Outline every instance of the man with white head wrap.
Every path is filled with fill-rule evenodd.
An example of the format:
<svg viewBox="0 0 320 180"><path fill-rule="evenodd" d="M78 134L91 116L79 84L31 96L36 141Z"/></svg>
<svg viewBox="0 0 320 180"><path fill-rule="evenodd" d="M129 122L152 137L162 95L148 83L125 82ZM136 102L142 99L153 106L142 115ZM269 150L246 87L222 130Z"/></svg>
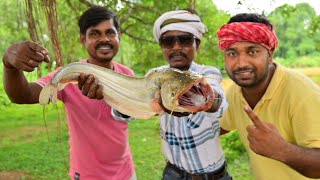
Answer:
<svg viewBox="0 0 320 180"><path fill-rule="evenodd" d="M157 42L159 42L159 39L162 34L168 31L180 31L187 32L194 35L197 39L201 39L203 35L207 30L205 25L201 22L201 20L199 16L190 12L186 10L178 10L174 11L171 11L164 14L158 18L154 24L153 34Z"/></svg>
<svg viewBox="0 0 320 180"><path fill-rule="evenodd" d="M163 180L189 180L216 179L227 180L231 179L226 170L225 158L219 140L219 132L220 128L218 119L228 106L225 98L223 88L219 85L222 79L221 74L217 68L213 67L196 64L193 60L198 49L203 35L206 31L206 27L201 21L200 17L192 10L178 10L165 13L156 20L153 31L155 38L162 48L163 54L169 65L163 66L157 68L151 69L148 73L164 68L170 67L185 70L194 71L208 77L212 88L216 94L217 98L210 112L201 112L189 115L176 113L170 115L171 112L167 112L160 117L161 133L163 153L167 160L167 164L163 173Z"/></svg>

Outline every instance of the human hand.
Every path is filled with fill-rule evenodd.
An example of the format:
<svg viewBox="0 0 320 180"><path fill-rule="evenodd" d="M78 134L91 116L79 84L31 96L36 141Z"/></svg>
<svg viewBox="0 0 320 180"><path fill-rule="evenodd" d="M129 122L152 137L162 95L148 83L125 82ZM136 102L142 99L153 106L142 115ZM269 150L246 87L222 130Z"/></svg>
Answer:
<svg viewBox="0 0 320 180"><path fill-rule="evenodd" d="M33 71L34 69L40 65L40 63L44 61L48 63L50 60L47 49L40 45L34 42L30 41L24 41L17 43L13 44L8 48L6 50L3 57L3 62L5 67L12 69L18 69L29 72Z"/></svg>
<svg viewBox="0 0 320 180"><path fill-rule="evenodd" d="M254 125L249 125L246 129L248 133L247 137L249 141L249 146L254 152L263 156L271 158L276 160L280 160L284 158L285 157L287 153L285 151L289 148L286 148L289 144L281 135L274 125L270 123L266 123L261 120L252 110L248 105L244 105L244 110L252 121Z"/></svg>
<svg viewBox="0 0 320 180"><path fill-rule="evenodd" d="M102 99L103 97L103 88L102 86L98 84L98 82L94 77L94 76L90 74L88 75L81 73L78 80L78 86L82 93L84 95L90 98L91 99Z"/></svg>
<svg viewBox="0 0 320 180"><path fill-rule="evenodd" d="M215 90L214 93L214 100L210 109L206 110L206 112L210 112L213 113L218 111L222 103L222 98L220 94L218 94Z"/></svg>

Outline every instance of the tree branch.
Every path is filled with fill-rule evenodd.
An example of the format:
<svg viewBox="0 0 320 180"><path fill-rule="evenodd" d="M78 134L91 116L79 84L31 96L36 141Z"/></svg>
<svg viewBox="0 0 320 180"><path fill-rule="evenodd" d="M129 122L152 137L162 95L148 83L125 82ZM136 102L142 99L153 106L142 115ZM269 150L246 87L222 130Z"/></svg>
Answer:
<svg viewBox="0 0 320 180"><path fill-rule="evenodd" d="M125 30L121 29L121 33L124 34L125 34L129 37L136 40L150 43L157 43L155 41L146 39L139 37L136 36L129 33Z"/></svg>
<svg viewBox="0 0 320 180"><path fill-rule="evenodd" d="M86 0L80 0L78 1L90 7L94 6L95 4L92 3Z"/></svg>

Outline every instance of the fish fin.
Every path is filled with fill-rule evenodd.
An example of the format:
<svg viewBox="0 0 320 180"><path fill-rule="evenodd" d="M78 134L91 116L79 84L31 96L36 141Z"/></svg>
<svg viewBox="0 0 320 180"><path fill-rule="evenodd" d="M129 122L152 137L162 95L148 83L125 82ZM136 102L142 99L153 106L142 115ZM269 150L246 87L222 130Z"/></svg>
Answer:
<svg viewBox="0 0 320 180"><path fill-rule="evenodd" d="M39 98L39 104L44 105L49 104L51 102L54 104L56 104L57 98L57 88L55 87L50 84L49 84L44 87L43 88L40 93Z"/></svg>
<svg viewBox="0 0 320 180"><path fill-rule="evenodd" d="M162 115L165 111L164 112L163 108L160 103L161 103L160 101L162 100L161 97L160 93L157 90L156 93L151 96L154 97L155 97L151 102L150 106L152 110L158 114L158 115Z"/></svg>
<svg viewBox="0 0 320 180"><path fill-rule="evenodd" d="M157 100L153 100L151 103L151 109L159 115L163 114L164 112L164 111L159 103L159 101Z"/></svg>

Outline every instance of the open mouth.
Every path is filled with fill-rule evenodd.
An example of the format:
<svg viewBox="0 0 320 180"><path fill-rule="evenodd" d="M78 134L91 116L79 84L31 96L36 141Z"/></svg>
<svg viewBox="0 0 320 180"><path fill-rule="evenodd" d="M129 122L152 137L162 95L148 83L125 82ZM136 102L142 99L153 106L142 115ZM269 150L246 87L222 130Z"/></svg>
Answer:
<svg viewBox="0 0 320 180"><path fill-rule="evenodd" d="M185 90L179 97L178 95L178 100L179 106L181 106L194 112L210 109L214 100L214 93L209 84L210 83L206 83L201 80L197 82L186 87Z"/></svg>

